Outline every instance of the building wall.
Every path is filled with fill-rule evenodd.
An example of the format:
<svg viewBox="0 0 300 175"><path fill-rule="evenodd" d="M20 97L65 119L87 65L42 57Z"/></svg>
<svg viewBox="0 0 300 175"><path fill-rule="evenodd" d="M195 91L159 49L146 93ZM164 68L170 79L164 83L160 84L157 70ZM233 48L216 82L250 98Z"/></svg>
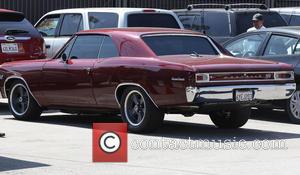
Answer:
<svg viewBox="0 0 300 175"><path fill-rule="evenodd" d="M0 8L10 9L20 11L24 13L27 18L33 23L34 23L44 14L50 11L59 9L70 8L98 7L114 7L118 6L129 7L138 7L172 9L181 8L185 8L188 4L203 3L263 3L273 7L294 6L300 6L300 0L0 0Z"/></svg>

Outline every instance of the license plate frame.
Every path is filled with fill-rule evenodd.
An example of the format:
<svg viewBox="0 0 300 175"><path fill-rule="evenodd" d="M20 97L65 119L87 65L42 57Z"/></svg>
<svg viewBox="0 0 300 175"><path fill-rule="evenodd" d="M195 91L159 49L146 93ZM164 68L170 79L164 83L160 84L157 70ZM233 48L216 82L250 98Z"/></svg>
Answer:
<svg viewBox="0 0 300 175"><path fill-rule="evenodd" d="M254 100L254 91L252 90L246 89L248 90L235 90L233 95L234 101L239 102L250 102Z"/></svg>
<svg viewBox="0 0 300 175"><path fill-rule="evenodd" d="M1 49L2 53L12 54L17 53L19 53L19 47L17 43L1 43Z"/></svg>

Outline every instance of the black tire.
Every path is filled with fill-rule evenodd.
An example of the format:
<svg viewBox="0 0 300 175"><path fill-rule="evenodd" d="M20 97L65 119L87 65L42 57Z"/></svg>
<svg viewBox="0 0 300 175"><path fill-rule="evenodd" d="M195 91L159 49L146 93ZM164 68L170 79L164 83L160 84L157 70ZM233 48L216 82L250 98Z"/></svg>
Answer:
<svg viewBox="0 0 300 175"><path fill-rule="evenodd" d="M210 113L210 117L213 123L219 128L229 128L227 129L239 128L245 125L250 117L251 113L251 108L249 107L238 107L240 108L229 110L231 111L217 111Z"/></svg>
<svg viewBox="0 0 300 175"><path fill-rule="evenodd" d="M9 109L10 111L16 119L21 120L35 120L40 118L42 111L42 110L37 103L30 93L25 83L21 81L18 80L13 83L10 88L10 93L9 91L8 99Z"/></svg>
<svg viewBox="0 0 300 175"><path fill-rule="evenodd" d="M289 117L290 121L296 124L300 124L300 92L298 89L292 96L288 101L287 99L286 107L285 109Z"/></svg>
<svg viewBox="0 0 300 175"><path fill-rule="evenodd" d="M163 113L156 107L148 96L141 88L135 87L130 87L126 89L122 95L121 102L121 114L122 120L127 123L128 123L128 130L136 133L151 132L155 130L161 126L163 122L164 118L164 113Z"/></svg>

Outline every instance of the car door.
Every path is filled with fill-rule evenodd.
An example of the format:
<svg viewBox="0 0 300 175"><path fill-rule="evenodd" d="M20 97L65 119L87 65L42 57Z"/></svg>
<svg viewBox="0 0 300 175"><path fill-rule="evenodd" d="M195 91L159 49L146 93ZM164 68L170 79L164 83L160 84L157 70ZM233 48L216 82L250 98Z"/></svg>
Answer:
<svg viewBox="0 0 300 175"><path fill-rule="evenodd" d="M62 15L58 14L54 14L56 15L48 15L42 18L35 26L36 29L40 32L44 39L45 40L46 50L47 57L50 58L53 56L54 56L54 48L53 46L57 37L57 33L59 30L60 23L62 19Z"/></svg>
<svg viewBox="0 0 300 175"><path fill-rule="evenodd" d="M288 35L279 34L275 34L273 33L269 39L267 43L263 49L259 57L260 58L265 60L269 60L273 61L282 62L296 66L299 62L300 55L296 53L300 53L299 52L298 50L295 50L297 43L299 43L299 39L297 37Z"/></svg>
<svg viewBox="0 0 300 175"><path fill-rule="evenodd" d="M44 90L44 94L46 101L48 105L60 106L79 107L90 107L96 104L92 89L92 76L94 65L98 60L98 56L100 48L103 38L102 36L88 35L82 35L75 37L70 41L65 49L59 54L57 59L54 59L46 63L43 69L43 81L42 85ZM63 61L62 57L68 58L67 61Z"/></svg>
<svg viewBox="0 0 300 175"><path fill-rule="evenodd" d="M116 105L115 93L115 89L116 85L115 82L118 81L118 78L114 76L115 72L118 68L120 61L123 58L119 58L119 52L116 45L112 39L112 38L108 36L104 36L104 38L99 55L100 60L95 64L95 67L93 73L93 88L95 96L97 103L98 106L109 108L114 108Z"/></svg>
<svg viewBox="0 0 300 175"><path fill-rule="evenodd" d="M300 69L299 65L300 59L300 47L299 38L295 36L279 34L272 34L260 56L258 57L261 59L273 61L281 62L293 65L295 73L297 77L300 75Z"/></svg>
<svg viewBox="0 0 300 175"><path fill-rule="evenodd" d="M228 42L224 44L224 47L233 55L237 57L255 57L259 56L260 51L262 46L263 46L267 39L269 34L265 32L260 33L256 32L258 33L253 33L245 35L242 36L234 40L228 41Z"/></svg>

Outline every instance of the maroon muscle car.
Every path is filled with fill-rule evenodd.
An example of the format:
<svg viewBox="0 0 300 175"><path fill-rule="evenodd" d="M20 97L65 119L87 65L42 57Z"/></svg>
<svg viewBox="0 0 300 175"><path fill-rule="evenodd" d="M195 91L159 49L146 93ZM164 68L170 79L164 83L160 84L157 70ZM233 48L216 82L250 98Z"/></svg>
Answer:
<svg viewBox="0 0 300 175"><path fill-rule="evenodd" d="M243 126L247 121L250 115L250 107L259 103L263 103L273 100L281 100L289 98L295 90L294 77L291 65L266 61L241 59L223 55L220 46L216 46L212 40L206 36L196 32L184 30L143 28L131 28L127 29L108 29L84 31L74 35L53 59L22 61L2 64L0 68L2 93L4 97L8 97L10 110L16 119L27 120L39 118L42 111L49 109L56 109L72 113L86 113L111 112L120 113L123 121L128 123L129 131L138 132L152 131L161 125L164 118L164 113L179 113L188 116L197 113L209 114L214 124L221 128L237 128Z"/></svg>

